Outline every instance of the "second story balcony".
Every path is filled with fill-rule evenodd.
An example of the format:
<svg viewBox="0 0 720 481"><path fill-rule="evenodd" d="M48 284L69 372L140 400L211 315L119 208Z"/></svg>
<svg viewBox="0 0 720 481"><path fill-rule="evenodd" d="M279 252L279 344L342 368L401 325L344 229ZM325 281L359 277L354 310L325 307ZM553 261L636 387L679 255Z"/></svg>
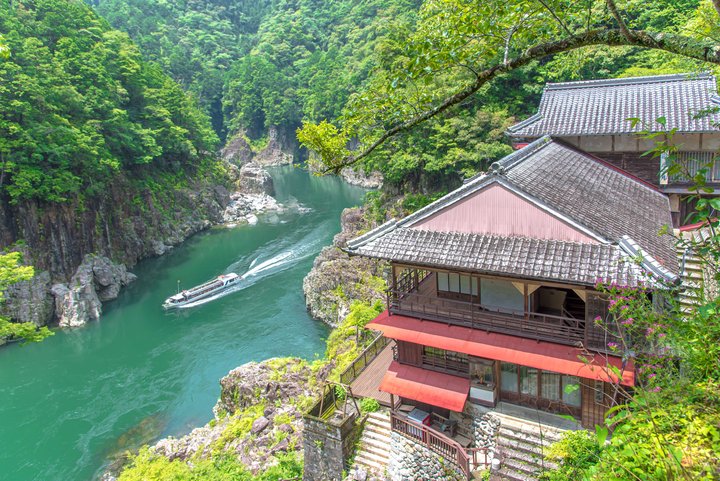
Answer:
<svg viewBox="0 0 720 481"><path fill-rule="evenodd" d="M606 313L605 301L595 296L589 299L587 294L576 290L518 282L474 277L457 273L448 273L406 268L396 278L395 287L388 290L387 297L388 309L391 314L398 314L486 331L512 335L532 339L582 347L596 351L607 352L607 343L615 339L605 329L596 325L593 319L599 314L602 318Z"/></svg>

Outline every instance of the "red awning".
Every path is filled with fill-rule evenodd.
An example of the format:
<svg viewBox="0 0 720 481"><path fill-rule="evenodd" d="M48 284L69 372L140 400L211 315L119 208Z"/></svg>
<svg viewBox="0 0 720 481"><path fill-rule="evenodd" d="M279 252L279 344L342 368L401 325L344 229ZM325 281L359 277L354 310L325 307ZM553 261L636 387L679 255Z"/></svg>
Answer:
<svg viewBox="0 0 720 481"><path fill-rule="evenodd" d="M522 338L509 335L494 333L458 326L449 326L440 322L426 321L399 315L390 315L385 311L367 325L369 329L382 331L384 336L389 338L467 354L488 359L501 361L580 377L608 382L617 382L617 376L606 367L610 364L621 371L621 384L631 386L635 383L634 368L631 361L622 369L622 359L612 356L584 353L576 347L559 344Z"/></svg>
<svg viewBox="0 0 720 481"><path fill-rule="evenodd" d="M463 410L469 391L470 383L469 379L427 370L420 368L403 364L393 361L390 365L380 385L379 390L406 398L458 412Z"/></svg>

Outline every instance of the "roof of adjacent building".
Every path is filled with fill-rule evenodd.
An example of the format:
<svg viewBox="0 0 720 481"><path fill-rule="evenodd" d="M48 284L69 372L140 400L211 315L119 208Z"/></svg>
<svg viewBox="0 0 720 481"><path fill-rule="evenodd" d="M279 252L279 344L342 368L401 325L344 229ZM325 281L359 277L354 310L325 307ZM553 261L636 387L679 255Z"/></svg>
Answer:
<svg viewBox="0 0 720 481"><path fill-rule="evenodd" d="M437 201L399 221L391 221L349 242L347 252L401 263L515 277L558 281L592 286L599 279L624 285L635 285L653 276L672 281L676 280L677 262L671 236L659 234L664 225L671 225L669 200L653 187L629 176L598 159L560 141L545 136L493 165L493 172L479 175ZM598 242L576 242L487 233L441 232L418 227L421 222L494 183L509 189L591 237Z"/></svg>
<svg viewBox="0 0 720 481"><path fill-rule="evenodd" d="M720 118L717 113L696 118L699 113L720 106L715 77L709 73L650 76L620 79L597 80L546 84L537 114L507 129L508 136L515 138L535 138L545 135L563 136L629 134L645 130L656 131L667 131L673 129L683 133L717 132L716 125ZM664 126L655 120L662 117L667 120ZM635 126L630 119L641 119Z"/></svg>

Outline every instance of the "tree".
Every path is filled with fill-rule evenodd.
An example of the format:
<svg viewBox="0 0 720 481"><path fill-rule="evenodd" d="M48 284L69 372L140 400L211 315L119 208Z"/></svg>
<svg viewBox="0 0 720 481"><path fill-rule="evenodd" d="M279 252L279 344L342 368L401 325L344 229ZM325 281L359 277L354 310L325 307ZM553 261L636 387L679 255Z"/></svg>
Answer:
<svg viewBox="0 0 720 481"><path fill-rule="evenodd" d="M328 145L327 125L319 133L317 124L307 123L302 129L306 147L321 154L324 171L337 171L367 158L388 141L464 102L494 80L552 56L593 46L628 47L661 51L709 63L720 64L720 48L715 40L719 13L714 10L710 27L678 29L643 13L647 4L633 0L618 2L614 0L492 0L485 2L466 0L428 0L421 10L417 27L407 40L400 41L388 48L384 69L376 73L365 88L351 97L341 121L340 137L359 139L360 147L351 153ZM665 0L654 4L656 12L677 2ZM698 10L702 10L710 4L702 4Z"/></svg>
<svg viewBox="0 0 720 481"><path fill-rule="evenodd" d="M4 303L4 294L8 287L18 282L29 280L33 277L34 271L32 266L24 266L20 264L21 256L20 252L12 252L7 254L0 254L0 304ZM5 339L14 337L22 339L26 342L36 342L41 340L48 336L53 334L46 326L38 329L36 325L31 322L21 323L12 323L8 318L0 316L0 339Z"/></svg>

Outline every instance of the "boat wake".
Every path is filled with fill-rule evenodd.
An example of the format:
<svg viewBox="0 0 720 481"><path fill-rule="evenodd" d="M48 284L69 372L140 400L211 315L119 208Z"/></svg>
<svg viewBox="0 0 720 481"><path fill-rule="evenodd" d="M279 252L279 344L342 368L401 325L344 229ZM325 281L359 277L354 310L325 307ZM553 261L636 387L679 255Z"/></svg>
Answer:
<svg viewBox="0 0 720 481"><path fill-rule="evenodd" d="M296 242L273 242L265 245L254 252L252 256L243 256L225 269L225 274L236 272L241 275L241 279L233 286L214 295L178 307L178 309L186 309L196 307L248 288L266 278L291 268L307 258L314 256L321 250L325 241L327 230L331 227L329 222L314 227L309 233ZM247 266L245 272L240 274L243 266Z"/></svg>

